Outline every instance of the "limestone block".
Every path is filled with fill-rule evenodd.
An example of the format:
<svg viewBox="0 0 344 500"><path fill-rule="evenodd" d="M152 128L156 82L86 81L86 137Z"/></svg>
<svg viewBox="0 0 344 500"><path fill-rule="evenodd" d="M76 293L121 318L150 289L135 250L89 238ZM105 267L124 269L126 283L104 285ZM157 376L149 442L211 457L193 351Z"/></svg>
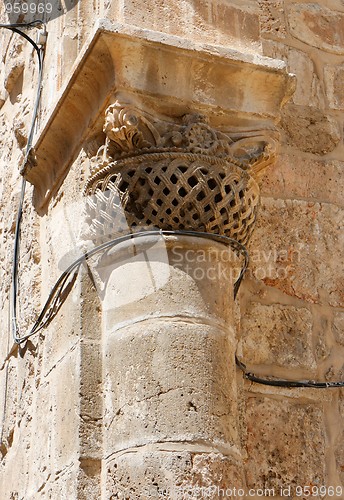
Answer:
<svg viewBox="0 0 344 500"><path fill-rule="evenodd" d="M78 500L89 500L94 498L101 499L101 468L102 464L100 459L80 459L80 467L78 477L78 491L77 496Z"/></svg>
<svg viewBox="0 0 344 500"><path fill-rule="evenodd" d="M287 28L285 16L285 12L284 5L282 0L272 1L274 0L258 0L258 4L260 9L260 22L261 32L263 36L271 36L278 38L285 38L287 34Z"/></svg>
<svg viewBox="0 0 344 500"><path fill-rule="evenodd" d="M49 381L51 398L50 425L55 431L49 433L51 440L51 448L53 468L54 471L63 471L76 461L78 455L79 443L78 433L79 427L79 419L78 415L79 403L79 351L75 350L64 357L53 372L49 375Z"/></svg>
<svg viewBox="0 0 344 500"><path fill-rule="evenodd" d="M281 124L286 135L286 142L288 145L306 152L322 155L333 151L339 143L341 139L341 130L338 122L333 118L314 108L304 107L293 105L287 105L282 113L282 119Z"/></svg>
<svg viewBox="0 0 344 500"><path fill-rule="evenodd" d="M13 440L0 467L0 489L2 498L22 498L30 500L40 498L56 498L67 499L76 498L76 470L78 463L78 389L77 364L75 358L71 355L60 362L58 366L51 376L41 380L39 369L24 373L27 369L26 362L29 350L26 355L19 363L18 377L15 381L18 385L17 390L11 387L11 392L7 398L7 407L13 418L18 420L12 436ZM12 401L15 405L12 409L8 406ZM8 473L17 470L21 473ZM17 401L13 396L18 393ZM40 362L41 354L36 361ZM21 419L16 418L21 414Z"/></svg>
<svg viewBox="0 0 344 500"><path fill-rule="evenodd" d="M339 472L339 476L343 484L344 482L344 434L343 432L338 440L337 445L335 449L335 456L336 460L337 468Z"/></svg>
<svg viewBox="0 0 344 500"><path fill-rule="evenodd" d="M215 2L210 23L214 27L216 31L219 31L224 39L223 44L226 39L237 39L242 46L251 44L251 48L258 48L256 44L260 44L260 39L259 18L257 13L251 9L248 8L248 2L243 3L241 7L236 6L232 3L223 0L219 2ZM208 2L204 2L204 5L208 5Z"/></svg>
<svg viewBox="0 0 344 500"><path fill-rule="evenodd" d="M265 397L254 398L250 397L247 401L247 466L246 470L248 486L254 488L273 488L277 490L284 485L290 485L293 489L298 485L325 485L325 442L323 412L318 405L292 403L285 400L276 400Z"/></svg>
<svg viewBox="0 0 344 500"><path fill-rule="evenodd" d="M91 412L95 419L103 413L100 407L101 379L101 374L100 370L101 360L100 361L101 356L100 343L92 342L86 342L82 340L80 344L80 350L81 368L80 372L83 376L81 383L80 394L83 396L84 400L82 404Z"/></svg>
<svg viewBox="0 0 344 500"><path fill-rule="evenodd" d="M44 500L48 499L71 500L82 498L78 496L77 483L77 479L76 481L78 471L76 462L76 464L69 465L65 468L56 472L55 474L50 474L40 485L37 490L24 490L24 497L20 496L16 498L25 498L25 500Z"/></svg>
<svg viewBox="0 0 344 500"><path fill-rule="evenodd" d="M171 449L161 449L149 451L144 449L114 457L107 461L106 466L107 473L106 498L130 498L130 500L147 500L153 498L170 498L175 500L190 498L219 498L223 497L231 499L244 498L240 495L230 495L229 490L234 487L238 490L244 487L244 479L238 471L238 466L232 458L219 453L198 451L190 452L183 450L175 450L172 445Z"/></svg>
<svg viewBox="0 0 344 500"><path fill-rule="evenodd" d="M19 78L22 75L24 68L25 57L24 52L24 43L22 39L15 39L13 43L9 45L9 49L5 57L6 63L4 69L4 75L3 84L6 91L10 94L14 88Z"/></svg>
<svg viewBox="0 0 344 500"><path fill-rule="evenodd" d="M292 100L294 104L300 105L317 107L323 110L324 104L324 96L319 79L316 74L313 61L302 51L291 48L290 47L288 55L288 68L290 72L296 75L296 89L293 95Z"/></svg>
<svg viewBox="0 0 344 500"><path fill-rule="evenodd" d="M259 23L257 14L245 6L230 5L223 0L207 2L203 0L194 0L190 2L159 1L152 3L143 3L139 0L125 0L122 6L121 17L125 23L191 39L195 41L216 43L226 45L239 43L241 47L254 43L259 46ZM178 18L178 24L174 20Z"/></svg>
<svg viewBox="0 0 344 500"><path fill-rule="evenodd" d="M334 109L343 110L344 108L344 65L326 65L324 68L324 76L327 93L328 98L330 107Z"/></svg>
<svg viewBox="0 0 344 500"><path fill-rule="evenodd" d="M46 340L43 347L44 351L43 358L42 369L44 376L48 376L49 374L54 372L63 359L71 353L75 352L78 346L80 330L80 312L77 301L73 297L78 298L77 288L75 288L64 304L59 312L58 319L57 316L45 331L46 335Z"/></svg>
<svg viewBox="0 0 344 500"><path fill-rule="evenodd" d="M53 399L51 393L51 388L49 384L45 384L39 385L39 381L37 381L37 388L34 395L32 406L40 410L33 412L31 429L30 458L31 463L30 472L26 489L28 495L33 495L40 489L41 485L46 483L49 475L54 469L54 454L51 431L52 428L51 421L53 413Z"/></svg>
<svg viewBox="0 0 344 500"><path fill-rule="evenodd" d="M341 271L343 267L343 212L340 207L324 203L314 203L302 201L286 200L275 200L263 197L257 224L250 243L252 249L249 275L261 280L267 285L277 288L287 294L314 303L329 304L338 307L342 307L344 302L344 278Z"/></svg>
<svg viewBox="0 0 344 500"><path fill-rule="evenodd" d="M308 309L284 306L278 304L264 305L257 303L251 303L245 312L241 321L242 349L243 357L248 363L259 364L278 365L284 367L315 368L315 361L312 352L312 315Z"/></svg>
<svg viewBox="0 0 344 500"><path fill-rule="evenodd" d="M318 161L314 159L304 158L300 154L282 153L279 156L275 165L269 169L262 181L261 192L263 196L270 196L275 198L288 199L308 199L312 201L331 203L341 206L344 205L343 195L344 189L344 162L334 160Z"/></svg>
<svg viewBox="0 0 344 500"><path fill-rule="evenodd" d="M101 337L101 306L98 294L96 288L91 282L92 273L89 275L85 275L81 276L80 312L80 320L82 332L82 338L91 341L99 342Z"/></svg>
<svg viewBox="0 0 344 500"><path fill-rule="evenodd" d="M337 54L344 54L344 13L336 11L314 2L314 3L292 4L289 9L288 20L290 28L291 34L306 44L319 48L325 51Z"/></svg>
<svg viewBox="0 0 344 500"><path fill-rule="evenodd" d="M333 331L336 341L342 345L344 345L344 312L336 312L334 316L333 327Z"/></svg>
<svg viewBox="0 0 344 500"><path fill-rule="evenodd" d="M1 441L0 446L1 458L4 458L10 450L13 444L14 433L16 428L16 423L18 408L17 409L18 401L18 391L16 375L17 375L16 363L14 358L9 360L9 361L3 372L1 372L0 383L1 391L0 395L1 409L0 417L1 427Z"/></svg>
<svg viewBox="0 0 344 500"><path fill-rule="evenodd" d="M105 399L104 436L105 454L149 443L170 441L183 442L204 442L228 449L237 446L237 415L234 388L234 348L229 344L227 334L211 326L176 319L172 321L147 321L107 335L105 353L104 395Z"/></svg>
<svg viewBox="0 0 344 500"><path fill-rule="evenodd" d="M78 408L78 364L72 352L59 362L57 367L49 376L42 379L36 375L35 381L38 387L34 393L32 403L33 412L31 426L23 426L30 440L28 450L29 465L24 469L28 471L27 484L21 484L20 489L23 493L23 497L32 500L38 498L59 498L64 499L77 498L76 493L78 466L79 440L78 425L79 427ZM17 449L19 456L21 452Z"/></svg>
<svg viewBox="0 0 344 500"><path fill-rule="evenodd" d="M80 428L79 432L80 436L80 455L89 459L98 459L101 454L102 438L102 418L103 414L102 399L102 378L101 353L100 344L95 342L88 342L82 341L80 348L80 358L81 362L80 371L80 386L79 390L80 396ZM89 468L85 467L85 476L90 476L87 473Z"/></svg>

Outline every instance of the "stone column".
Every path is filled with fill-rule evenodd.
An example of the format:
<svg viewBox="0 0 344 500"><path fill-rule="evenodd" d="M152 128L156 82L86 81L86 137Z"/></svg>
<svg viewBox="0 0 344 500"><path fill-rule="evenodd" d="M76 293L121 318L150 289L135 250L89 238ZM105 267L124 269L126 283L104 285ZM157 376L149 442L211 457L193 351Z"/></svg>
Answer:
<svg viewBox="0 0 344 500"><path fill-rule="evenodd" d="M130 232L135 235L108 250L99 258L95 270L103 307L103 360L104 406L103 441L104 445L103 498L153 498L163 495L168 498L196 498L201 490L211 498L221 497L221 490L241 489L244 485L242 462L238 434L235 369L235 338L233 314L233 284L239 268L238 246L247 242L254 225L260 193L254 175L272 160L271 146L261 134L232 137L211 127L204 116L196 114L183 116L173 121L155 117L144 111L116 102L107 109L104 130L107 140L92 160L85 192L87 196L89 236L99 243ZM213 238L213 234L230 237L236 241L236 251ZM195 231L197 234L164 234L158 231ZM151 230L142 237L141 230Z"/></svg>
<svg viewBox="0 0 344 500"><path fill-rule="evenodd" d="M103 434L104 452L104 498L156 498L163 493L168 498L183 498L187 491L195 499L197 489L243 487L241 456L238 435L234 354L235 350L235 335L233 323L233 277L238 269L238 259L226 245L197 237L160 235L133 239L124 243L110 255L103 256L97 270L103 280L103 375L105 406Z"/></svg>
<svg viewBox="0 0 344 500"><path fill-rule="evenodd" d="M33 186L33 204L41 216L78 198L79 188L86 182L89 238L96 244L121 234L147 229L188 230L228 236L245 245L253 229L259 202L258 178L260 171L274 160L274 136L283 103L290 97L293 85L284 62L264 57L235 43L221 47L131 25L101 19L96 22L56 100L45 115L22 173ZM218 247L219 243L188 239L175 242L185 259L173 253L173 239L167 238L167 259L161 264L163 277L167 272L169 280L160 284L154 293L145 291L160 261L153 260L152 268L128 262L128 256L135 246L141 254L143 239L128 243L121 253L105 256L98 264L98 282L103 300L103 332L97 331L97 307L92 302L92 289L86 301L82 296L81 335L88 348L80 350L80 409L72 416L79 426L79 443L75 442L73 464L80 467L77 487L81 496L98 488L103 443L97 432L104 419L103 498L144 498L144 494L126 490L135 471L146 478L140 487L190 484L210 486L240 482L241 469L236 430L233 342L234 338L231 314L230 281L225 294L217 295L227 281L223 276L198 278L200 270L231 266L213 258L188 269L187 251ZM152 467L147 459L134 469L134 458L126 465L130 449L136 450L132 457L141 457L153 447ZM141 356L132 348L125 357L117 346L136 344L140 341ZM129 291L127 277L132 269L142 282ZM103 419L101 403L94 406L95 397L103 392L102 381L106 381ZM175 402L175 422L168 418L170 400ZM86 156L91 158L89 177L83 161ZM218 310L215 302L219 298L229 300ZM59 397L63 399L65 386L57 384ZM193 392L187 396L181 390L187 384ZM172 316L181 309L188 318ZM98 360L98 345L102 355L103 368ZM135 299L129 305L122 302L131 297ZM165 453L165 459L157 460L158 453ZM153 319L158 310L163 319ZM119 435L120 424L127 434ZM175 443L182 448L176 456ZM166 290L170 290L171 298L167 301ZM157 355L148 354L154 346Z"/></svg>

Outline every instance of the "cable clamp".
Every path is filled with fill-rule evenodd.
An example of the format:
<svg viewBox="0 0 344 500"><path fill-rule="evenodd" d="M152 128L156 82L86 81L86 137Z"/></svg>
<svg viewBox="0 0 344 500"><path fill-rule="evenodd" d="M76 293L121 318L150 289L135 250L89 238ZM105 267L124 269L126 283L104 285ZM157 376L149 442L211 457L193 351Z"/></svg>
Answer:
<svg viewBox="0 0 344 500"><path fill-rule="evenodd" d="M47 38L47 32L46 27L47 26L43 25L43 28L38 31L37 36L36 43L41 47L42 47L46 44Z"/></svg>

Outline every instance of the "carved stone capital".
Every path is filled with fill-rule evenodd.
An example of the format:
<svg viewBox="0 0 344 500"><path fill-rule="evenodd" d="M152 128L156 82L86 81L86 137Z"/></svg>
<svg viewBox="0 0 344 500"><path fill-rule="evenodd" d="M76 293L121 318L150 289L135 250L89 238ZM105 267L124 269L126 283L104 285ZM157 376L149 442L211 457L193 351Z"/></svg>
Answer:
<svg viewBox="0 0 344 500"><path fill-rule="evenodd" d="M130 106L114 104L109 110L106 123L107 141L99 156L106 152L111 162L130 155L141 154L145 147L151 153L153 149L171 151L176 148L183 152L239 161L243 165L264 164L259 155L264 155L269 162L272 155L265 138L258 139L259 131L273 126L278 121L281 107L290 96L293 89L293 79L282 61L270 59L255 53L241 52L235 47L227 48L198 43L171 35L101 19L96 22L93 32L81 51L69 75L34 138L32 155L20 170L26 179L34 185L34 205L41 214L47 211L50 200L56 196L71 166L85 144L102 130L100 120L114 91L118 95L123 92L144 104L146 111L136 116L137 111ZM183 122L182 116L195 112L211 117L210 124L194 117ZM156 111L172 118L168 119L151 118ZM252 127L249 131L230 129L236 127ZM239 150L244 139L243 155Z"/></svg>
<svg viewBox="0 0 344 500"><path fill-rule="evenodd" d="M105 113L105 123L103 129L106 135L106 141L92 161L91 172L92 176L108 164L121 158L149 153L176 152L200 154L228 159L237 164L242 168L255 170L259 164L259 171L274 161L276 150L273 129L269 135L260 130L245 129L233 129L225 133L218 130L209 125L209 120L206 116L199 114L185 114L173 121L165 118L155 116L141 109L117 101L108 107Z"/></svg>
<svg viewBox="0 0 344 500"><path fill-rule="evenodd" d="M88 200L88 212L91 237L101 241L111 238L116 234L149 227L168 230L186 229L227 235L245 244L250 237L256 217L259 200L259 175L275 158L276 145L273 130L268 134L260 130L234 130L220 131L210 125L208 117L198 114L188 114L172 119L155 115L126 103L117 101L106 109L104 130L106 136L105 143L90 161L90 174L85 190Z"/></svg>

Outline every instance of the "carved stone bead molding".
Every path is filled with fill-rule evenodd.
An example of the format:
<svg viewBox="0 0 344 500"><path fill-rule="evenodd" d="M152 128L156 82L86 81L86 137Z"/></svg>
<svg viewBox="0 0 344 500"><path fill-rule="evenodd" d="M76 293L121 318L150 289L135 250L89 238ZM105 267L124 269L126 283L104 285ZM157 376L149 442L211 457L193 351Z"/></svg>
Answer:
<svg viewBox="0 0 344 500"><path fill-rule="evenodd" d="M197 114L186 114L173 122L155 116L126 104L115 102L106 111L104 130L106 137L105 143L90 161L90 176L85 189L87 200L90 237L100 242L112 238L117 234L149 227L170 230L185 229L215 233L229 236L244 244L248 241L253 229L259 202L258 176L275 159L275 143L272 130L269 137L256 130L222 132L211 127L204 116Z"/></svg>

